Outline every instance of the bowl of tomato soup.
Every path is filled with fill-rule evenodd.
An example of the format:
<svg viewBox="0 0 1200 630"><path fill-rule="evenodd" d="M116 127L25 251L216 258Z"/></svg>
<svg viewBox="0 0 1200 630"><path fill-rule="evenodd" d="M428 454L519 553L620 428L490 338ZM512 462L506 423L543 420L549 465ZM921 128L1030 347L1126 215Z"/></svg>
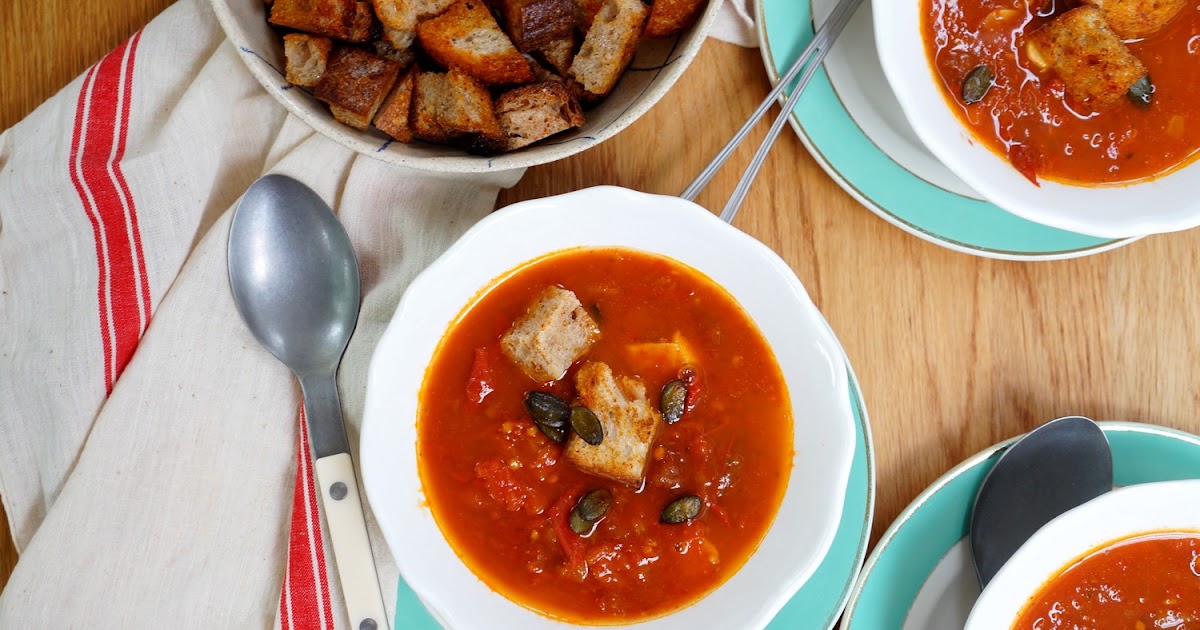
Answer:
<svg viewBox="0 0 1200 630"><path fill-rule="evenodd" d="M1200 625L1200 479L1129 486L1106 494L1063 515L1039 530L1007 563L984 590L971 613L965 629L1046 630L1077 628L1127 629L1190 628Z"/></svg>
<svg viewBox="0 0 1200 630"><path fill-rule="evenodd" d="M1119 238L1186 229L1200 225L1200 199L1192 193L1200 177L1200 68L1200 10L1185 0L915 0L908 2L874 1L875 32L884 72L914 130L930 151L983 197L1011 213L1042 224L1100 237Z"/></svg>
<svg viewBox="0 0 1200 630"><path fill-rule="evenodd" d="M367 496L403 577L441 624L453 628L631 625L639 628L764 627L820 564L836 532L853 452L854 428L843 352L794 274L770 249L688 201L604 187L507 207L478 224L411 284L372 358L360 457Z"/></svg>

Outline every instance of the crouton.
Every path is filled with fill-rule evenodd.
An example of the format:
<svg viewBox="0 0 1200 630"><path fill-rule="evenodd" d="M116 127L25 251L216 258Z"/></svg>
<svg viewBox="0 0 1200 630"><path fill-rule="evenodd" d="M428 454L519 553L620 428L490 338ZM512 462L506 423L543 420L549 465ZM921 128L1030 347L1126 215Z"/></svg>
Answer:
<svg viewBox="0 0 1200 630"><path fill-rule="evenodd" d="M646 20L648 11L640 0L606 0L584 39L582 46L572 62L569 73L587 92L598 97L606 96L615 86L620 77L635 55L643 25Z"/></svg>
<svg viewBox="0 0 1200 630"><path fill-rule="evenodd" d="M604 5L606 0L576 0L576 22L578 27L582 33L586 33L591 27L596 16Z"/></svg>
<svg viewBox="0 0 1200 630"><path fill-rule="evenodd" d="M537 52L541 59L560 76L566 76L574 59L577 46L577 40L573 33L564 37L547 42L540 47Z"/></svg>
<svg viewBox="0 0 1200 630"><path fill-rule="evenodd" d="M412 47L403 50L397 49L387 38L381 38L371 42L373 52L379 56L397 62L402 70L410 67L416 62L417 51Z"/></svg>
<svg viewBox="0 0 1200 630"><path fill-rule="evenodd" d="M276 0L271 8L269 23L351 42L364 42L369 40L375 17L367 0Z"/></svg>
<svg viewBox="0 0 1200 630"><path fill-rule="evenodd" d="M644 478L650 451L663 423L661 416L647 397L645 385L633 378L614 376L609 366L603 363L589 362L580 367L574 376L580 404L591 410L603 425L603 442L595 446L589 444L577 435L571 434L565 450L565 458L581 471L635 487L640 486Z"/></svg>
<svg viewBox="0 0 1200 630"><path fill-rule="evenodd" d="M384 101L374 119L375 126L396 140L406 143L411 142L413 138L413 133L410 121L410 113L417 69L413 68L404 77L397 81L395 87Z"/></svg>
<svg viewBox="0 0 1200 630"><path fill-rule="evenodd" d="M418 37L423 48L435 61L447 67L459 67L486 84L517 84L533 82L533 75L528 62L520 53L500 27L482 0L460 0L437 17L421 23L417 29Z"/></svg>
<svg viewBox="0 0 1200 630"><path fill-rule="evenodd" d="M384 99L393 87L400 69L399 64L361 49L352 47L337 47L330 56L325 73L315 87L313 96L329 104L334 117L339 121L361 130L367 129Z"/></svg>
<svg viewBox="0 0 1200 630"><path fill-rule="evenodd" d="M1135 82L1147 74L1147 69L1139 59L1133 55L1116 34L1106 24L1103 12L1094 6L1083 6L1065 13L1032 34L1027 45L1031 60L1039 61L1062 79L1068 95L1078 107L1099 112L1118 102Z"/></svg>
<svg viewBox="0 0 1200 630"><path fill-rule="evenodd" d="M528 55L525 57L530 61L535 83L556 82L560 83L564 82L563 78L545 67L535 59Z"/></svg>
<svg viewBox="0 0 1200 630"><path fill-rule="evenodd" d="M551 81L516 88L502 94L495 102L495 111L505 139L505 150L518 149L563 131L580 126L585 122L580 106L562 82Z"/></svg>
<svg viewBox="0 0 1200 630"><path fill-rule="evenodd" d="M705 3L705 0L656 0L653 4L642 36L649 38L662 38L674 36L693 24Z"/></svg>
<svg viewBox="0 0 1200 630"><path fill-rule="evenodd" d="M419 72L415 78L410 115L410 125L415 136L428 141L444 143L469 135L473 135L491 138L501 138L501 131L493 110L493 104L489 93L483 85L460 69L452 67L448 73Z"/></svg>
<svg viewBox="0 0 1200 630"><path fill-rule="evenodd" d="M1143 38L1154 34L1166 26L1188 5L1188 0L1084 0L1085 4L1093 5L1104 11L1108 25L1119 37L1126 40Z"/></svg>
<svg viewBox="0 0 1200 630"><path fill-rule="evenodd" d="M329 55L332 49L332 41L326 37L301 33L291 33L284 36L284 47L286 63L285 68L286 79L288 83L308 87L313 87L317 84L325 72Z"/></svg>
<svg viewBox="0 0 1200 630"><path fill-rule="evenodd" d="M505 355L521 368L524 373L539 382L549 382L561 379L573 363L584 356L599 337L600 332L596 324L573 292L557 286L551 286L543 290L525 312L501 338L501 348Z"/></svg>
<svg viewBox="0 0 1200 630"><path fill-rule="evenodd" d="M554 40L569 36L575 31L575 0L500 0L501 14L505 22L507 32L517 48L523 52L532 51Z"/></svg>
<svg viewBox="0 0 1200 630"><path fill-rule="evenodd" d="M376 14L383 26L383 35L397 51L408 51L416 39L416 30L419 23L427 19L437 16L451 6L455 0L372 0Z"/></svg>

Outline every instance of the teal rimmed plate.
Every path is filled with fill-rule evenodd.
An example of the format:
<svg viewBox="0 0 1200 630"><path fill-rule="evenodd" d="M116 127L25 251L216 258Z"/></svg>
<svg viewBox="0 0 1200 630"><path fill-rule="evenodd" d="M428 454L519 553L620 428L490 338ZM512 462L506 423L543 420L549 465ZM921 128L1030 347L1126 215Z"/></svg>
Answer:
<svg viewBox="0 0 1200 630"><path fill-rule="evenodd" d="M869 540L875 495L874 458L869 421L857 379L847 363L852 408L856 424L856 444L841 521L833 543L825 558L813 575L768 626L768 630L827 630L834 628L848 600L864 561ZM409 630L437 630L441 628L402 578L399 583L394 627Z"/></svg>
<svg viewBox="0 0 1200 630"><path fill-rule="evenodd" d="M841 630L961 630L979 591L965 538L975 496L986 475L1012 439L971 457L932 484L905 509L885 533L868 560L842 620ZM1113 450L1115 483L1121 486L1169 480L1200 478L1200 437L1157 426L1134 423L1101 422Z"/></svg>
<svg viewBox="0 0 1200 630"><path fill-rule="evenodd" d="M984 257L1015 260L1052 260L1092 255L1127 244L1137 239L1101 239L1047 227L1012 215L985 201L953 175L925 149L907 123L881 69L875 47L869 0L860 8L793 111L790 122L812 155L834 180L863 205L888 222L920 238L960 252ZM764 61L773 82L777 82L813 36L814 13L819 24L832 9L837 0L756 0L759 37Z"/></svg>

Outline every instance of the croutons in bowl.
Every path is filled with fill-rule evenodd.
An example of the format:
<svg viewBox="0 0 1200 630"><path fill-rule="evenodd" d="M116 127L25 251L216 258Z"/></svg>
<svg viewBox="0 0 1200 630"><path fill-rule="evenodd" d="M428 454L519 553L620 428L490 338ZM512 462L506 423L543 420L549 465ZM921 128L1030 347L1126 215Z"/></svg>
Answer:
<svg viewBox="0 0 1200 630"><path fill-rule="evenodd" d="M212 0L218 19L250 71L277 100L320 133L363 154L404 166L438 172L478 172L522 168L554 161L590 148L624 129L656 103L684 71L698 51L721 3L717 0L663 0L648 5L641 0L272 0Z"/></svg>
<svg viewBox="0 0 1200 630"><path fill-rule="evenodd" d="M446 628L559 628L568 625L626 624L646 629L763 628L813 573L832 544L841 515L856 435L843 351L792 271L772 250L688 201L603 187L510 206L479 223L410 284L377 348L369 372L360 457L367 496L404 580Z"/></svg>
<svg viewBox="0 0 1200 630"><path fill-rule="evenodd" d="M1200 197L1194 193L1200 174L1200 127L1193 87L1200 79L1200 67L1195 64L1193 35L1200 26L1200 13L1184 0L1085 0L1057 3L1027 0L997 3L986 0L873 1L875 37L883 70L910 124L930 152L982 197L1014 215L1048 226L1104 238L1122 238L1187 229L1200 225Z"/></svg>

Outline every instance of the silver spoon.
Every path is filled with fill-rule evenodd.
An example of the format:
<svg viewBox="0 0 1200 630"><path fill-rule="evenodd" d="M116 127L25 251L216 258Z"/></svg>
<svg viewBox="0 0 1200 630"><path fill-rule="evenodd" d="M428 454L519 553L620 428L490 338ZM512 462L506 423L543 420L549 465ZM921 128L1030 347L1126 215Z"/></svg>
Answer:
<svg viewBox="0 0 1200 630"><path fill-rule="evenodd" d="M233 216L228 247L229 281L238 310L258 341L296 374L300 381L315 460L314 467L328 524L338 573L352 628L371 630L389 627L362 511L358 486L348 446L335 377L342 356L356 324L360 302L359 270L348 236L329 207L308 186L283 175L269 175L256 181L247 191Z"/></svg>
<svg viewBox="0 0 1200 630"><path fill-rule="evenodd" d="M970 546L980 584L985 587L1013 554L1041 527L1063 513L1110 491L1113 484L1113 462L1109 442L1100 427L1090 419L1074 416L1061 418L1038 427L1010 446L1000 458L984 480L976 499L970 525Z"/></svg>
<svg viewBox="0 0 1200 630"><path fill-rule="evenodd" d="M828 18L816 31L813 38L788 70L747 121L679 197L692 202L745 139L750 131L765 115L785 89L791 87L792 91L754 156L720 215L721 219L728 223L732 222L771 149L805 89L815 75L825 57L860 5L863 0L839 0ZM799 80L792 84L799 75Z"/></svg>

